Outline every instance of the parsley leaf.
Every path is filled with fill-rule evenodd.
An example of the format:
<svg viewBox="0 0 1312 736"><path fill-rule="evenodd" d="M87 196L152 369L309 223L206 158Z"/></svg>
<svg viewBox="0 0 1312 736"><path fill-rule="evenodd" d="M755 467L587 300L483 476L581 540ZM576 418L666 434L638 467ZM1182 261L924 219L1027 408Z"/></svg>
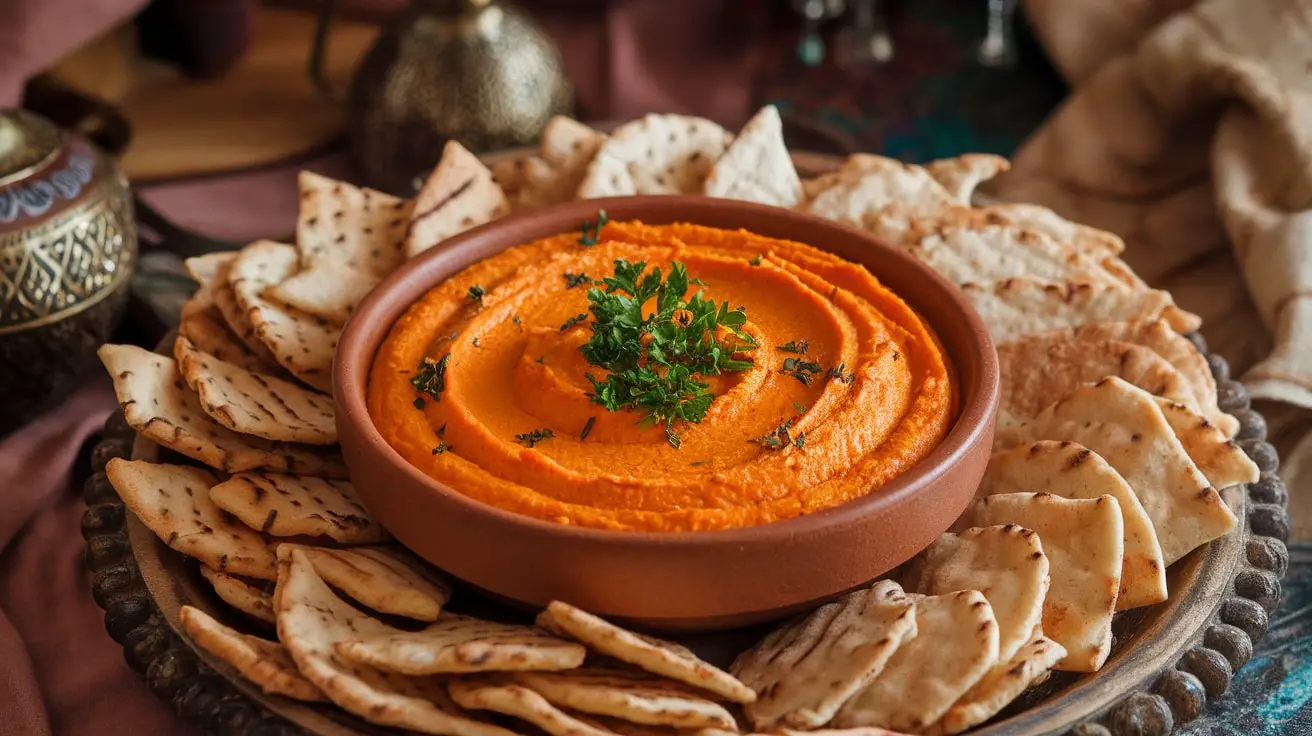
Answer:
<svg viewBox="0 0 1312 736"><path fill-rule="evenodd" d="M445 374L450 356L450 352L437 361L428 357L424 357L414 376L410 379L412 384L416 389L440 402L441 395L445 388Z"/></svg>
<svg viewBox="0 0 1312 736"><path fill-rule="evenodd" d="M480 284L475 284L470 286L467 292L467 296L469 300L481 306L486 290Z"/></svg>
<svg viewBox="0 0 1312 736"><path fill-rule="evenodd" d="M580 348L587 362L609 372L601 378L586 374L593 386L592 401L612 411L627 409L645 411L644 422L665 422L667 442L676 449L682 443L673 426L676 421L698 423L705 417L715 396L701 377L745 370L754 365L748 353L757 347L757 340L741 329L748 319L745 310L707 299L699 290L689 298L688 291L693 284L683 263L672 263L667 277L657 268L647 270L647 262L614 261L614 273L600 281L604 288L589 288L588 297L593 318L591 339ZM643 305L654 302L654 312L646 313Z"/></svg>
<svg viewBox="0 0 1312 736"><path fill-rule="evenodd" d="M533 448L539 443L548 439L554 438L554 434L552 430L548 428L535 429L527 433L518 434L514 435L517 442L529 448Z"/></svg>
<svg viewBox="0 0 1312 736"><path fill-rule="evenodd" d="M780 373L794 377L804 385L809 386L816 375L820 374L823 370L821 364L816 361L805 361L799 358L786 358Z"/></svg>
<svg viewBox="0 0 1312 736"><path fill-rule="evenodd" d="M784 352L799 354L806 354L809 348L808 340L802 339L787 342L783 345L777 346L777 349Z"/></svg>
<svg viewBox="0 0 1312 736"><path fill-rule="evenodd" d="M581 323L587 319L587 313L579 313L565 321L560 328L560 332L564 332Z"/></svg>
<svg viewBox="0 0 1312 736"><path fill-rule="evenodd" d="M455 449L451 446L444 442L440 442L437 446L432 449L432 455L440 455L446 452Z"/></svg>
<svg viewBox="0 0 1312 736"><path fill-rule="evenodd" d="M748 261L751 266L755 267L760 265L763 258L763 254L759 254Z"/></svg>
<svg viewBox="0 0 1312 736"><path fill-rule="evenodd" d="M581 441L585 440L592 430L595 423L596 417L589 417L586 422L580 434L579 440Z"/></svg>
<svg viewBox="0 0 1312 736"><path fill-rule="evenodd" d="M585 273L580 273L576 274L571 272L566 272L562 275L565 281L567 289L572 289L582 285L594 284L594 280Z"/></svg>
<svg viewBox="0 0 1312 736"><path fill-rule="evenodd" d="M590 221L584 220L581 227L582 232L578 242L582 245L589 247L598 244L602 230L609 221L608 217L605 210L598 210L598 218L594 226Z"/></svg>
<svg viewBox="0 0 1312 736"><path fill-rule="evenodd" d="M855 372L846 372L845 363L840 362L838 365L830 369L827 374L827 378L836 380L845 384L851 384L855 378Z"/></svg>

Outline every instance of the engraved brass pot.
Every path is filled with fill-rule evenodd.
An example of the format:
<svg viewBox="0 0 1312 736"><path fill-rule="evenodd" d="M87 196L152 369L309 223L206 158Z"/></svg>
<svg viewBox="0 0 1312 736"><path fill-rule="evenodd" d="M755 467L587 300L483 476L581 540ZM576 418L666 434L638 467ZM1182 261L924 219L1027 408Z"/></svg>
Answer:
<svg viewBox="0 0 1312 736"><path fill-rule="evenodd" d="M0 109L0 408L0 436L8 434L73 392L95 362L95 349L108 339L124 313L137 256L137 240L128 185L112 160L86 140L60 130L45 119L27 111Z"/></svg>
<svg viewBox="0 0 1312 736"><path fill-rule="evenodd" d="M415 181L433 169L447 140L458 140L476 153L531 144L552 115L570 113L572 94L557 46L532 20L512 6L498 0L414 0L408 9L383 29L373 48L365 55L345 96L323 77L322 66L335 0L325 0L309 66L317 83L330 97L345 98L349 153L365 184L401 196L415 193Z"/></svg>

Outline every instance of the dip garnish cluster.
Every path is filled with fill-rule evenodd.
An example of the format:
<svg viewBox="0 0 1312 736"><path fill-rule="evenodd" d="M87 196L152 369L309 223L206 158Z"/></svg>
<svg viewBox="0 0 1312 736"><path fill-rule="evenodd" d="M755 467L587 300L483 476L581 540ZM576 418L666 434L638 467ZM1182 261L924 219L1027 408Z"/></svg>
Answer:
<svg viewBox="0 0 1312 736"><path fill-rule="evenodd" d="M595 224L587 220L583 221L581 227L582 232L578 242L585 247L589 247L597 245L600 241L601 232L609 220L605 210L598 210L598 218Z"/></svg>
<svg viewBox="0 0 1312 736"><path fill-rule="evenodd" d="M706 299L700 290L685 300L691 282L683 263L673 262L666 278L658 267L648 272L646 262L631 263L620 258L614 262L614 275L603 279L604 288L588 289L593 335L580 349L588 362L610 372L602 379L586 374L594 389L592 400L612 412L624 409L645 410L644 423L664 422L667 441L677 449L681 444L674 425L678 421L698 423L705 417L715 396L701 377L745 370L754 365L749 352L757 349L757 340L741 329L747 320L746 309ZM655 298L655 309L645 315L643 305Z"/></svg>

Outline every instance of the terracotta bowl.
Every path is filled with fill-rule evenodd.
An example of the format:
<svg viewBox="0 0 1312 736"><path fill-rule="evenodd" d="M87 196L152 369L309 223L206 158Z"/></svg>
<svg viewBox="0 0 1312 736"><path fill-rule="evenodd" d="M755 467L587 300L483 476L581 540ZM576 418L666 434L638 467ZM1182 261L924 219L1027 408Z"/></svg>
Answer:
<svg viewBox="0 0 1312 736"><path fill-rule="evenodd" d="M956 289L920 262L856 229L782 209L702 197L633 197L576 202L496 222L451 239L401 268L370 294L346 327L335 357L334 391L340 440L355 486L368 507L402 543L439 568L498 597L537 607L559 598L596 613L658 630L699 630L726 628L781 617L867 582L907 560L947 529L971 501L983 473L992 443L999 392L997 356L983 324ZM687 222L722 228L744 228L763 235L813 244L865 267L918 310L936 330L956 368L961 389L961 415L946 439L923 461L881 489L846 505L782 522L733 530L685 533L618 532L565 526L511 513L476 502L416 470L386 444L366 412L366 381L374 356L395 320L429 289L478 260L541 237L577 230L584 219L594 219L600 207L615 221L636 219L652 224Z"/></svg>

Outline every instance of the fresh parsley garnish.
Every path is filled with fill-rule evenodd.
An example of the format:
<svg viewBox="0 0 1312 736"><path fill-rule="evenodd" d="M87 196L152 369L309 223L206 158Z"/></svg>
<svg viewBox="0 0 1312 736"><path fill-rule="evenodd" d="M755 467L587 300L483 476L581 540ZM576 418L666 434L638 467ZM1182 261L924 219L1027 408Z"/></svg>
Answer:
<svg viewBox="0 0 1312 736"><path fill-rule="evenodd" d="M515 438L517 442L529 448L532 448L541 442L554 437L553 431L547 427L540 429L535 429L527 433L520 434L516 434Z"/></svg>
<svg viewBox="0 0 1312 736"><path fill-rule="evenodd" d="M515 315L512 318L512 322L517 326L519 326L523 323L519 315Z"/></svg>
<svg viewBox="0 0 1312 736"><path fill-rule="evenodd" d="M479 337L474 337L472 340L472 346L478 348L476 347L480 347L480 342Z"/></svg>
<svg viewBox="0 0 1312 736"><path fill-rule="evenodd" d="M475 284L470 286L467 292L467 296L469 300L481 306L486 290L480 284Z"/></svg>
<svg viewBox="0 0 1312 736"><path fill-rule="evenodd" d="M596 282L585 273L580 273L576 274L571 272L565 272L563 275L567 289L572 289L582 285L590 285Z"/></svg>
<svg viewBox="0 0 1312 736"><path fill-rule="evenodd" d="M758 444L767 449L778 450L795 443L789 432L798 418L794 417L783 422L768 433L761 437L750 440L752 442Z"/></svg>
<svg viewBox="0 0 1312 736"><path fill-rule="evenodd" d="M432 449L431 454L434 455L440 455L448 451L454 450L453 447L444 442L440 442L437 446Z"/></svg>
<svg viewBox="0 0 1312 736"><path fill-rule="evenodd" d="M588 418L580 434L579 440L581 441L585 440L592 430L595 423L596 416Z"/></svg>
<svg viewBox="0 0 1312 736"><path fill-rule="evenodd" d="M442 392L445 390L445 375L450 355L449 352L438 361L428 357L424 357L414 376L410 379L412 384L416 389L440 402Z"/></svg>
<svg viewBox="0 0 1312 736"><path fill-rule="evenodd" d="M677 449L681 443L674 426L676 421L699 423L706 415L715 396L701 377L748 369L754 364L746 353L757 348L757 340L741 329L748 319L745 310L706 299L700 290L686 299L690 281L684 264L674 262L666 278L658 267L648 271L646 262L631 263L621 259L614 261L614 274L601 280L605 288L588 289L593 335L580 349L588 362L609 372L601 378L586 374L593 387L592 400L611 411L630 409L645 411L644 423L664 422L668 444ZM643 306L654 299L654 311L645 314Z"/></svg>
<svg viewBox="0 0 1312 736"><path fill-rule="evenodd" d="M588 315L585 313L581 313L569 318L561 325L560 330L562 333L567 331L573 327L585 321Z"/></svg>
<svg viewBox="0 0 1312 736"><path fill-rule="evenodd" d="M798 354L806 354L809 348L808 340L803 339L790 341L776 348L781 351Z"/></svg>
<svg viewBox="0 0 1312 736"><path fill-rule="evenodd" d="M794 377L804 385L809 386L816 375L820 374L823 370L821 363L814 361L805 361L799 358L786 358L780 373Z"/></svg>
<svg viewBox="0 0 1312 736"><path fill-rule="evenodd" d="M538 356L534 361L538 364L544 364L544 356Z"/></svg>
<svg viewBox="0 0 1312 736"><path fill-rule="evenodd" d="M421 396L414 399L413 405L416 409L423 410L426 405L425 399Z"/></svg>
<svg viewBox="0 0 1312 736"><path fill-rule="evenodd" d="M755 267L760 265L763 258L763 254L758 254L747 262L752 266Z"/></svg>
<svg viewBox="0 0 1312 736"><path fill-rule="evenodd" d="M808 407L800 402L794 401L792 405L796 413L799 415L805 414L808 409Z"/></svg>
<svg viewBox="0 0 1312 736"><path fill-rule="evenodd" d="M589 247L598 244L602 230L609 221L605 210L599 210L597 220L595 224L587 220L584 220L581 227L582 233L578 243Z"/></svg>
<svg viewBox="0 0 1312 736"><path fill-rule="evenodd" d="M806 435L805 432L800 432L793 440L794 446L800 449L804 447L806 439Z"/></svg>
<svg viewBox="0 0 1312 736"><path fill-rule="evenodd" d="M699 467L707 464L711 462L710 460L697 460L699 461L694 461L689 465L692 467Z"/></svg>
<svg viewBox="0 0 1312 736"><path fill-rule="evenodd" d="M855 378L855 373L846 371L845 364L841 362L827 372L827 377L845 384L850 384Z"/></svg>

